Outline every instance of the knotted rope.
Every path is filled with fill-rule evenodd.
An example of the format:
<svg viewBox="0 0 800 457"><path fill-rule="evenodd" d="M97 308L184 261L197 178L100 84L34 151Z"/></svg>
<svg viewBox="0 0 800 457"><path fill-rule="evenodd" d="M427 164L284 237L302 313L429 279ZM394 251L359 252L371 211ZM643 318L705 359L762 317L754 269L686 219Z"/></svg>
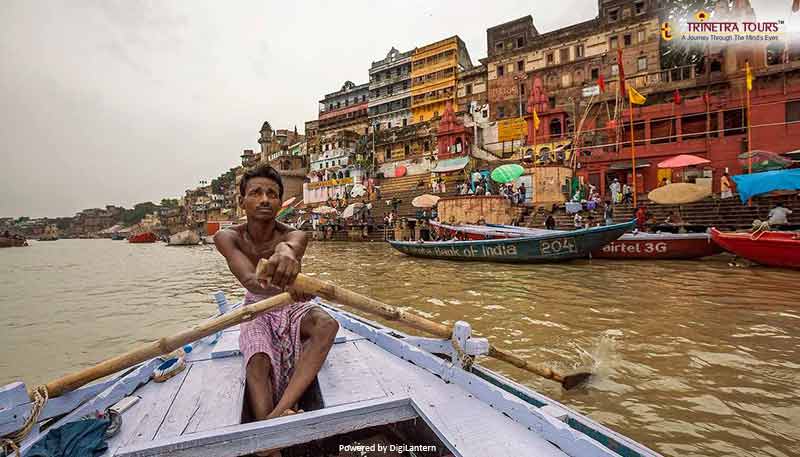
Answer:
<svg viewBox="0 0 800 457"><path fill-rule="evenodd" d="M751 240L757 240L766 232L770 231L770 226L768 221L761 221L757 219L753 221L752 227Z"/></svg>
<svg viewBox="0 0 800 457"><path fill-rule="evenodd" d="M456 338L455 335L451 335L450 341L452 346L458 357L458 361L463 369L467 370L471 369L474 361L474 357L465 353L465 352Z"/></svg>
<svg viewBox="0 0 800 457"><path fill-rule="evenodd" d="M49 397L48 391L45 385L40 385L35 388L32 393L33 397L32 401L31 410L22 427L18 430L2 437L2 450L7 453L8 451L15 452L16 456L19 457L21 454L18 446L31 431L37 422L40 415Z"/></svg>

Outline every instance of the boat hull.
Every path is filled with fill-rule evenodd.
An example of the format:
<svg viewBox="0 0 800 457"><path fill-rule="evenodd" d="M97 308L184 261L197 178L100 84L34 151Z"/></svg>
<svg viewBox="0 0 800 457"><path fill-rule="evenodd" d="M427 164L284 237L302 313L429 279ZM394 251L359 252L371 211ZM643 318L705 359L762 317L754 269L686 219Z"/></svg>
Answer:
<svg viewBox="0 0 800 457"><path fill-rule="evenodd" d="M171 246L185 246L196 245L200 243L200 236L193 231L187 230L182 232L177 233L170 236L168 244Z"/></svg>
<svg viewBox="0 0 800 457"><path fill-rule="evenodd" d="M5 238L0 238L0 248L13 247L21 247L28 246L27 242L23 239Z"/></svg>
<svg viewBox="0 0 800 457"><path fill-rule="evenodd" d="M722 249L714 242L708 234L653 234L641 233L633 234L623 234L619 239L615 240L592 253L592 257L596 258L617 259L677 260L696 259L721 253Z"/></svg>
<svg viewBox="0 0 800 457"><path fill-rule="evenodd" d="M625 233L619 238L592 252L593 258L622 259L673 260L684 260L700 258L717 254L723 251L706 233L638 233ZM442 226L443 230L464 232L464 236L487 236L498 238L518 237L527 235L532 236L548 233L548 230L488 224L486 228L467 226ZM556 231L560 233L570 233L565 231Z"/></svg>
<svg viewBox="0 0 800 457"><path fill-rule="evenodd" d="M391 246L405 254L416 257L451 260L526 263L537 263L556 262L588 257L590 252L596 250L618 238L626 231L633 227L634 221L625 223L566 232L554 232L534 236L472 241L416 242L390 241Z"/></svg>
<svg viewBox="0 0 800 457"><path fill-rule="evenodd" d="M136 234L128 238L128 243L154 243L158 240L155 234L151 232L146 232L144 233Z"/></svg>
<svg viewBox="0 0 800 457"><path fill-rule="evenodd" d="M800 269L800 234L793 232L780 232L774 231L757 234L745 233L723 233L712 227L711 232L712 239L724 249L736 255L762 265L768 266Z"/></svg>

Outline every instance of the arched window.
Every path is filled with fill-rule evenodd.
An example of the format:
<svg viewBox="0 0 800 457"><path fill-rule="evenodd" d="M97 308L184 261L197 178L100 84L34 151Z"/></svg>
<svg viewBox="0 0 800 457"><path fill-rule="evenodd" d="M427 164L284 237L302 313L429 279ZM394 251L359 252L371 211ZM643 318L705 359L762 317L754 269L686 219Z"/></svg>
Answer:
<svg viewBox="0 0 800 457"><path fill-rule="evenodd" d="M561 121L559 118L555 118L550 121L550 133L551 137L560 137L562 134L562 126Z"/></svg>

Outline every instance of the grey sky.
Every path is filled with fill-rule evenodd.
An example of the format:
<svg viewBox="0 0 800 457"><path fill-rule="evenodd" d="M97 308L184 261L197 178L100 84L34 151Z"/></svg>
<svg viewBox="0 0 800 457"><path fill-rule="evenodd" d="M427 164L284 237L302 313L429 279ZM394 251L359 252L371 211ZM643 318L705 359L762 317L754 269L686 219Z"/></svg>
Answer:
<svg viewBox="0 0 800 457"><path fill-rule="evenodd" d="M304 121L317 118L317 101L326 93L337 90L346 79L366 83L370 62L382 58L393 45L402 51L456 34L464 38L474 63L486 55L486 28L532 13L540 33L595 17L597 0L523 1L421 1L385 2L369 1L285 2L253 1L209 2L59 1L3 0L0 11L0 216L67 216L86 208L118 203L129 207L138 202L178 196L204 178L209 180L237 164L243 148L257 149L257 132L265 119L275 128L303 128Z"/></svg>

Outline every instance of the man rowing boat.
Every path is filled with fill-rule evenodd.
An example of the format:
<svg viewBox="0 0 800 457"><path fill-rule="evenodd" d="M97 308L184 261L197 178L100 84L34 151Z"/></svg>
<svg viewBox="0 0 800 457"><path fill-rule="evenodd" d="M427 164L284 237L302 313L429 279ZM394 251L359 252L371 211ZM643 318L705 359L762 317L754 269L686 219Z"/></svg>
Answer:
<svg viewBox="0 0 800 457"><path fill-rule="evenodd" d="M315 378L331 347L338 329L338 323L319 307L307 301L311 298L289 290L296 302L276 310L261 314L251 321L241 324L240 347L244 359L248 405L255 420L264 420L291 413L302 394ZM282 203L283 187L280 175L272 167L262 165L246 172L241 179L239 202L247 217L247 222L219 232L213 237L217 248L226 259L231 271L246 289L245 304L249 304L280 293L291 285L300 271L302 258L308 243L307 234L275 220ZM267 277L257 277L256 267L260 259L268 259Z"/></svg>

